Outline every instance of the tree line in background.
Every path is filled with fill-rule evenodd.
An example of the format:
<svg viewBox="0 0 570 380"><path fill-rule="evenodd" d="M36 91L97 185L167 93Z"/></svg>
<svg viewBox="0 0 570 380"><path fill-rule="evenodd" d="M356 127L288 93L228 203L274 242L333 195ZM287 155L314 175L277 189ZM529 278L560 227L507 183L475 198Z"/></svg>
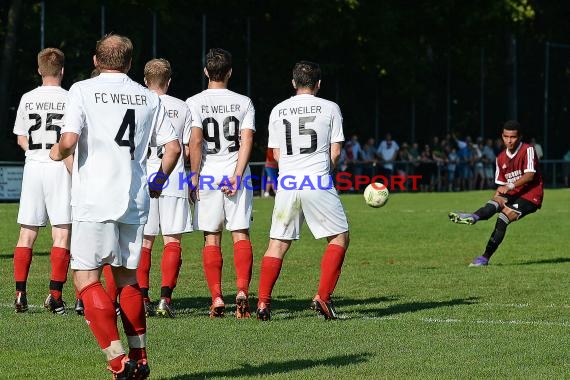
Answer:
<svg viewBox="0 0 570 380"><path fill-rule="evenodd" d="M250 95L256 108L256 151L253 160L262 160L267 138L266 125L271 107L293 93L290 83L292 65L301 58L319 62L323 70L321 96L339 103L343 112L346 137L355 134L378 139L390 131L397 140L425 142L450 132L465 136L496 137L504 120L517 117L527 128L526 135L540 140L544 137L545 42L570 42L570 1L498 0L467 1L331 0L284 1L240 0L196 0L191 2L176 0L85 0L79 3L71 0L35 1L11 0L0 3L0 39L2 59L0 66L0 160L21 160L23 155L18 149L11 131L20 96L40 83L36 70L36 55L41 46L41 18L44 13L44 45L61 48L66 55L64 87L90 76L95 43L103 31L128 35L134 42L135 54L130 76L142 83L144 63L156 55L170 60L174 72L170 94L185 99L203 89L203 47L222 47L232 52L235 65L229 89ZM549 60L548 137L547 158L560 158L567 149L570 136L568 109L570 105L568 49L551 49Z"/></svg>

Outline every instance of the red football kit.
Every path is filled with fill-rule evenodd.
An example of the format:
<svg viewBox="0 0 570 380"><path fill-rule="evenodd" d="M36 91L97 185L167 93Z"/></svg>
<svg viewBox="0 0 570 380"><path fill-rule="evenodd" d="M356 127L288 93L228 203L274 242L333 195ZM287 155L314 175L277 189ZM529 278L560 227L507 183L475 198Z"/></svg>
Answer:
<svg viewBox="0 0 570 380"><path fill-rule="evenodd" d="M522 198L536 205L540 208L542 204L543 196L543 182L539 167L538 159L534 149L531 145L521 142L514 153L511 154L507 149L503 150L497 157L496 162L496 167L495 182L500 185L505 185L508 183L513 183L517 180L522 177L524 173L531 172L535 172L533 180L508 192L506 195L510 198Z"/></svg>

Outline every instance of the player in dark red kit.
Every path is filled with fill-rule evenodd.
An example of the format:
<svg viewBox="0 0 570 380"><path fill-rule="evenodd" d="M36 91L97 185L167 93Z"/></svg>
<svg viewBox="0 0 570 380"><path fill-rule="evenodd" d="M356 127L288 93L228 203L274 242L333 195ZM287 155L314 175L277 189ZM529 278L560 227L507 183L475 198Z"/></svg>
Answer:
<svg viewBox="0 0 570 380"><path fill-rule="evenodd" d="M473 213L449 212L449 219L454 223L471 225L481 220L487 220L495 214L499 213L496 223L483 255L476 257L469 266L474 267L487 266L489 260L503 240L507 227L510 223L536 211L541 208L543 197L543 181L539 169L538 157L534 149L531 145L522 142L521 126L517 121L511 120L504 124L502 132L502 139L506 148L497 156L496 165L495 181L499 186L492 200L488 201L485 205Z"/></svg>

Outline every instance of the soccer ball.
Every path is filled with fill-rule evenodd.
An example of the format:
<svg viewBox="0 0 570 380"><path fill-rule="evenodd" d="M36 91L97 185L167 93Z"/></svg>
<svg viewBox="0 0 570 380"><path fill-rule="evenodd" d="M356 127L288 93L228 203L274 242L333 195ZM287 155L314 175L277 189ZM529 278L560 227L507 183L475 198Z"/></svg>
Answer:
<svg viewBox="0 0 570 380"><path fill-rule="evenodd" d="M387 202L389 198L389 192L387 188L384 184L376 182L378 183L372 183L367 186L364 191L364 198L367 205L371 207L378 208L384 206Z"/></svg>

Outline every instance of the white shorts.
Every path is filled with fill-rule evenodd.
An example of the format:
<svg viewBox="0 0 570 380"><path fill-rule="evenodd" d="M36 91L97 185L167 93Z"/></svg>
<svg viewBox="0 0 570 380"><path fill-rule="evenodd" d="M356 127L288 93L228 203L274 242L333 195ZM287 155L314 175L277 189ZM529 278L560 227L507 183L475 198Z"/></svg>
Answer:
<svg viewBox="0 0 570 380"><path fill-rule="evenodd" d="M100 222L95 222L73 221L72 228L70 253L71 251L71 269L78 270L91 270L99 268L105 264L109 264L116 267L122 266L128 269L136 269L139 263L143 237L143 225L126 224L114 221Z"/></svg>
<svg viewBox="0 0 570 380"><path fill-rule="evenodd" d="M231 197L224 195L221 190L205 188L199 190L200 200L195 204L194 229L208 232L221 232L225 226L228 231L233 231L251 228L250 227L252 213L253 193L251 185L246 186L242 184L235 195Z"/></svg>
<svg viewBox="0 0 570 380"><path fill-rule="evenodd" d="M71 196L71 177L63 162L44 163L31 161L27 161L24 167L19 209L17 221L20 225L38 226L46 226L48 219L52 226L67 224L71 224L71 208L70 204Z"/></svg>
<svg viewBox="0 0 570 380"><path fill-rule="evenodd" d="M157 236L162 232L162 235L169 235L192 232L192 218L188 199L172 196L161 196L157 199L151 197L150 204L150 208L147 222L144 228L144 235Z"/></svg>
<svg viewBox="0 0 570 380"><path fill-rule="evenodd" d="M301 227L305 219L309 228L316 239L332 236L348 231L348 222L342 204L335 188L327 189L286 190L281 187L276 194L271 226L270 233L270 238L274 239L289 240L295 240L299 239Z"/></svg>

